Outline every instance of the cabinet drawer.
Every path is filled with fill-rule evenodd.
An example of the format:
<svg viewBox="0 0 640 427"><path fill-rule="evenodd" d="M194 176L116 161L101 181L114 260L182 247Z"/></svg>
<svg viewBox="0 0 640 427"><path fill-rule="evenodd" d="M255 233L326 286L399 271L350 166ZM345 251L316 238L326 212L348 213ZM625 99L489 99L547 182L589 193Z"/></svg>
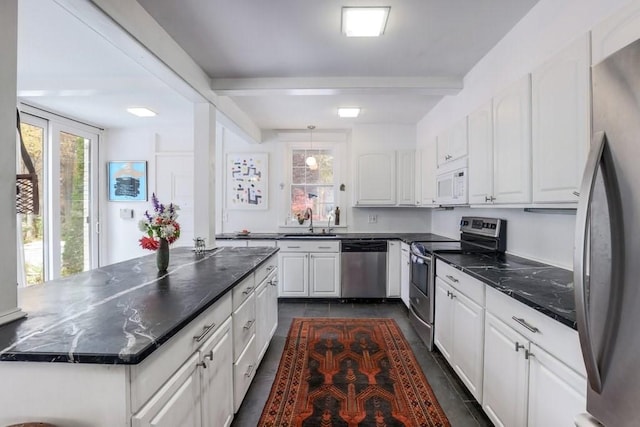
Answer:
<svg viewBox="0 0 640 427"><path fill-rule="evenodd" d="M255 302L255 293L251 291L251 294L236 311L233 312L233 331L234 353L234 359L236 361L248 343L255 333L255 322L256 318L255 315L256 311Z"/></svg>
<svg viewBox="0 0 640 427"><path fill-rule="evenodd" d="M256 287L255 276L253 272L251 275L246 278L241 282L233 288L233 311L237 310L240 305L252 294Z"/></svg>
<svg viewBox="0 0 640 427"><path fill-rule="evenodd" d="M440 260L436 260L436 275L453 287L464 294L478 304L483 307L485 306L485 284L482 282L468 275L446 263Z"/></svg>
<svg viewBox="0 0 640 427"><path fill-rule="evenodd" d="M278 245L281 249L281 251L294 252L339 252L341 242L332 240L282 240L278 241Z"/></svg>
<svg viewBox="0 0 640 427"><path fill-rule="evenodd" d="M266 262L256 269L255 274L255 285L257 286L261 284L265 278L277 268L277 256L273 256L266 261Z"/></svg>
<svg viewBox="0 0 640 427"><path fill-rule="evenodd" d="M146 358L139 364L130 366L131 380L131 400L132 412L136 412L165 382L180 366L190 356L226 321L231 316L232 308L231 294L229 291L213 305L163 345L161 350L156 351Z"/></svg>
<svg viewBox="0 0 640 427"><path fill-rule="evenodd" d="M487 286L486 310L498 318L532 342L544 349L575 370L582 376L586 376L577 331L568 327L496 290Z"/></svg>
<svg viewBox="0 0 640 427"><path fill-rule="evenodd" d="M255 374L257 367L256 357L255 336L252 337L244 351L233 365L234 381L234 413L237 412L248 389Z"/></svg>

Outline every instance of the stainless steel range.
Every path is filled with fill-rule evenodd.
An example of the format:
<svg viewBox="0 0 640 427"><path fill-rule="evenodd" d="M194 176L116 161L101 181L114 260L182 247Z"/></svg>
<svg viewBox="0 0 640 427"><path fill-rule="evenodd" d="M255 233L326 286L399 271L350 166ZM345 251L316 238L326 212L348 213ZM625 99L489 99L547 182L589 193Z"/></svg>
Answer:
<svg viewBox="0 0 640 427"><path fill-rule="evenodd" d="M494 218L476 217L462 217L460 223L460 241L454 242L414 242L411 246L410 303L410 319L416 331L429 350L433 349L435 302L435 268L434 255L439 252L454 253L504 253L506 249L506 220Z"/></svg>

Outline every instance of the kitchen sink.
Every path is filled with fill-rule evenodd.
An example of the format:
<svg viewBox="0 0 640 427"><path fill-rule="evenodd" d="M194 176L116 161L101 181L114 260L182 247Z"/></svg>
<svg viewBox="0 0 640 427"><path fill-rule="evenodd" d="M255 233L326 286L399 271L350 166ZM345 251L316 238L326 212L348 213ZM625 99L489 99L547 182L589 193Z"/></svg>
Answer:
<svg viewBox="0 0 640 427"><path fill-rule="evenodd" d="M284 238L295 238L306 239L311 238L309 239L326 238L335 238L337 234L325 233L310 233L306 232L308 233L296 233L282 234L283 239Z"/></svg>

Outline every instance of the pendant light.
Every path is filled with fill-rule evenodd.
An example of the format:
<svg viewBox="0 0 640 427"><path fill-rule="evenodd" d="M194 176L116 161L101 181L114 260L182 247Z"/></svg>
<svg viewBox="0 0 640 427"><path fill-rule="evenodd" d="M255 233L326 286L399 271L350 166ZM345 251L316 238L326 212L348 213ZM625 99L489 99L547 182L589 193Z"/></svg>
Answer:
<svg viewBox="0 0 640 427"><path fill-rule="evenodd" d="M317 170L318 166L316 158L312 155L310 155L306 158L305 162L308 167L312 170ZM312 138L313 130L315 129L315 125L308 125L307 127L310 131L310 151L314 150L313 149L312 142Z"/></svg>

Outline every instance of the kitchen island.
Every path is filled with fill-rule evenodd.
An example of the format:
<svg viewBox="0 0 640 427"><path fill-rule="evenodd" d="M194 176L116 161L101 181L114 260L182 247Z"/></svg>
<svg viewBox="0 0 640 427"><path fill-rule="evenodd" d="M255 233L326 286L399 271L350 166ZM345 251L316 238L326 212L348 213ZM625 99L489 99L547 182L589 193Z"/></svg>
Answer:
<svg viewBox="0 0 640 427"><path fill-rule="evenodd" d="M158 424L160 417L176 421L181 425L227 425L241 401L277 324L276 248L221 248L199 255L183 247L172 250L169 271L158 275L154 255L138 258L22 290L19 303L29 317L0 327L0 376L4 380L0 393L0 425L36 420L67 426L137 426ZM204 403L212 378L223 380L214 399ZM262 298L260 306L256 304L256 298Z"/></svg>

